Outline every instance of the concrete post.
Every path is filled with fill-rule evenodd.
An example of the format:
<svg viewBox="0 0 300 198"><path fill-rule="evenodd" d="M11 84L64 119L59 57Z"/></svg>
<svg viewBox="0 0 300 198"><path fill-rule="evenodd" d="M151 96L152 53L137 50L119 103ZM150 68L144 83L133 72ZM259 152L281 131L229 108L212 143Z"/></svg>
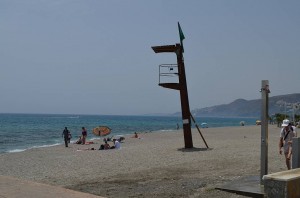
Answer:
<svg viewBox="0 0 300 198"><path fill-rule="evenodd" d="M268 95L270 91L269 88L269 84L268 80L263 80L262 83L261 94L262 98L261 117L261 167L260 184L263 185L263 176L268 174Z"/></svg>
<svg viewBox="0 0 300 198"><path fill-rule="evenodd" d="M292 169L299 168L300 168L300 137L294 137L292 141L293 141L292 144Z"/></svg>

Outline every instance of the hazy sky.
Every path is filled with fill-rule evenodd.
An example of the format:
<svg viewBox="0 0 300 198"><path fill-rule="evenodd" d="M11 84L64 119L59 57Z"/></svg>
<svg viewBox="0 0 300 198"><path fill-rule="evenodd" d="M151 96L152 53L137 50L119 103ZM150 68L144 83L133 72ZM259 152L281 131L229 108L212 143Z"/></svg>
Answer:
<svg viewBox="0 0 300 198"><path fill-rule="evenodd" d="M271 96L295 93L299 93L300 77L300 1L258 0L191 0L187 1L177 0L28 0L0 0L0 113L55 113L78 114L110 114L125 115L159 113L173 113L181 110L180 104L179 91L158 87L158 65L176 63L176 55L172 53L155 54L150 46L175 44L179 42L177 23L179 21L185 36L184 42L187 83L191 110L210 106L229 103L239 98L250 100L261 98L261 80L269 80L270 84Z"/></svg>

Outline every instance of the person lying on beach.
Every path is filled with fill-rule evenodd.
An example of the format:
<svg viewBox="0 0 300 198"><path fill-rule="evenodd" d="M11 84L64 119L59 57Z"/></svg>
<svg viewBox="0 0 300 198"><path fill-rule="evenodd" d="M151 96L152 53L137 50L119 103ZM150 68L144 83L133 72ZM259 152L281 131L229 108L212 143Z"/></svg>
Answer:
<svg viewBox="0 0 300 198"><path fill-rule="evenodd" d="M83 137L81 136L79 136L79 139L74 143L77 144L83 144ZM89 141L85 142L85 145L94 144L94 142L92 141Z"/></svg>
<svg viewBox="0 0 300 198"><path fill-rule="evenodd" d="M116 139L120 142L121 142L125 140L125 137L122 136L118 139Z"/></svg>
<svg viewBox="0 0 300 198"><path fill-rule="evenodd" d="M77 151L82 151L91 150L95 150L95 148L87 148L85 149L77 149Z"/></svg>

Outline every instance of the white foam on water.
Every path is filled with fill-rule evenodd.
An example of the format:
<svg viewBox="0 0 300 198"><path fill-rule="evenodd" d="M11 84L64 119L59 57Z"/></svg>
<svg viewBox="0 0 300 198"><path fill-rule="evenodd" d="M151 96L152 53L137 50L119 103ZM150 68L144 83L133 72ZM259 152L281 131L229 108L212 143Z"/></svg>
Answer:
<svg viewBox="0 0 300 198"><path fill-rule="evenodd" d="M8 153L13 153L22 152L26 150L27 149L12 149L14 150L9 150Z"/></svg>

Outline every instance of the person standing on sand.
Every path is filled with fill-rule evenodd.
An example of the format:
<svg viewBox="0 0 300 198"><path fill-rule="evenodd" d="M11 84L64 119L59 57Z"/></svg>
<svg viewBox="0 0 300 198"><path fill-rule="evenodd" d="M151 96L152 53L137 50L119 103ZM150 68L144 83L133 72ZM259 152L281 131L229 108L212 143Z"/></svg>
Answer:
<svg viewBox="0 0 300 198"><path fill-rule="evenodd" d="M282 126L283 128L281 129L279 143L279 154L282 154L282 147L284 152L287 169L290 170L291 168L291 159L292 155L291 152L292 142L292 138L296 136L296 132L295 131L290 124L290 121L286 119L284 120L283 121Z"/></svg>
<svg viewBox="0 0 300 198"><path fill-rule="evenodd" d="M62 137L64 138L65 146L66 147L68 147L68 139L70 132L67 128L66 126L64 130L63 129Z"/></svg>
<svg viewBox="0 0 300 198"><path fill-rule="evenodd" d="M87 135L87 131L86 131L85 127L82 127L82 144L85 144Z"/></svg>
<svg viewBox="0 0 300 198"><path fill-rule="evenodd" d="M69 144L72 137L72 135L70 131L69 130L68 137L68 142Z"/></svg>

